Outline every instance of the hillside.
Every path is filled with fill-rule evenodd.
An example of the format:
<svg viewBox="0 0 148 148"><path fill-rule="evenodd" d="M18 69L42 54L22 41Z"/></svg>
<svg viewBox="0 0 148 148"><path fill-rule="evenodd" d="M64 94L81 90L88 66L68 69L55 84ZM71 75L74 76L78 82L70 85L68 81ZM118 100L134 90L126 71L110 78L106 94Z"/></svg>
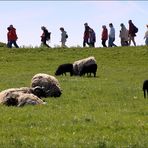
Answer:
<svg viewBox="0 0 148 148"><path fill-rule="evenodd" d="M148 99L144 99L142 88L143 81L148 78L148 47L144 46L139 47L126 47L104 48L97 48L93 49L87 48L74 48L62 49L58 48L50 49L45 48L19 49L9 49L0 47L0 63L1 67L0 74L0 91L8 88L30 86L31 78L37 73L45 73L53 75L58 65L65 63L72 63L77 60L90 56L94 56L96 58L98 66L97 77L82 77L74 76L70 77L68 73L67 76L56 76L60 83L63 93L60 98L46 98L47 104L42 106L26 106L21 108L0 106L0 127L1 125L0 132L0 147L18 148L53 147L55 148L60 147L91 147L108 148L113 147L144 148L148 147Z"/></svg>

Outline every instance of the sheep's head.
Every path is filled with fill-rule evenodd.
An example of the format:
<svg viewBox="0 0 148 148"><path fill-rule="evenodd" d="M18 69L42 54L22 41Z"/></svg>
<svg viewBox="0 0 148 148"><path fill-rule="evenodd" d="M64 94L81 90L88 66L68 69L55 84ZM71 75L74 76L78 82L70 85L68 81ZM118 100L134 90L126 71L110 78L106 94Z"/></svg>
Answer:
<svg viewBox="0 0 148 148"><path fill-rule="evenodd" d="M46 97L46 93L45 88L40 86L35 86L37 87L32 88L32 93L38 97L41 98Z"/></svg>

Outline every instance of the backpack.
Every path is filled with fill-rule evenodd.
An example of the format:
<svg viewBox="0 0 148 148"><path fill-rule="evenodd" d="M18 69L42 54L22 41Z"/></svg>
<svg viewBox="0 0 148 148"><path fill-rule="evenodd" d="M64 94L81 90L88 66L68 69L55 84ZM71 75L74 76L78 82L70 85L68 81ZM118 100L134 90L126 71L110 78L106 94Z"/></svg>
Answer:
<svg viewBox="0 0 148 148"><path fill-rule="evenodd" d="M68 38L68 34L66 34L65 38L66 36L66 40Z"/></svg>
<svg viewBox="0 0 148 148"><path fill-rule="evenodd" d="M135 25L134 27L134 33L137 33L138 31L138 29Z"/></svg>
<svg viewBox="0 0 148 148"><path fill-rule="evenodd" d="M48 42L51 38L51 32L48 32L47 35L47 40Z"/></svg>

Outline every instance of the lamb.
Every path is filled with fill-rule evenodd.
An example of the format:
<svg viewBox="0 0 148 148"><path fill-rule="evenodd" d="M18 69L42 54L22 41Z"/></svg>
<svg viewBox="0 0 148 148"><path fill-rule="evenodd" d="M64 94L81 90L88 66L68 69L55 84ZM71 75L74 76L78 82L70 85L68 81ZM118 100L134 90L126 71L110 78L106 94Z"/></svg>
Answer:
<svg viewBox="0 0 148 148"><path fill-rule="evenodd" d="M31 89L33 88L31 88L24 87L20 88L13 88L5 90L1 92L0 93L0 104L3 104L9 106L19 106L17 107L23 106L28 104L33 105L41 104L45 104L46 103L42 101L44 100L42 100L37 96L34 94L33 93L36 88ZM39 89L37 88L38 89L37 92L39 95Z"/></svg>
<svg viewBox="0 0 148 148"><path fill-rule="evenodd" d="M80 75L80 72L85 64L86 65L96 64L96 59L92 56L90 56L90 57L76 61L73 63L73 71L75 75Z"/></svg>
<svg viewBox="0 0 148 148"><path fill-rule="evenodd" d="M148 80L146 80L143 82L143 86L144 98L146 98L147 97L148 99Z"/></svg>
<svg viewBox="0 0 148 148"><path fill-rule="evenodd" d="M55 74L56 76L65 74L66 76L66 72L69 72L71 77L73 74L73 64L69 63L65 63L67 64L63 64L59 65L59 66L56 71Z"/></svg>
<svg viewBox="0 0 148 148"><path fill-rule="evenodd" d="M91 77L91 73L95 74L94 75L94 77L96 77L97 65L98 64L91 64L89 65L84 65L81 70L80 72L80 76L85 75L87 72L87 76L89 72Z"/></svg>
<svg viewBox="0 0 148 148"><path fill-rule="evenodd" d="M47 74L41 73L34 75L31 81L31 87L33 88L37 86L39 86L44 89L45 95L45 97L60 97L62 93L62 88L61 90L60 85L57 79L53 76Z"/></svg>

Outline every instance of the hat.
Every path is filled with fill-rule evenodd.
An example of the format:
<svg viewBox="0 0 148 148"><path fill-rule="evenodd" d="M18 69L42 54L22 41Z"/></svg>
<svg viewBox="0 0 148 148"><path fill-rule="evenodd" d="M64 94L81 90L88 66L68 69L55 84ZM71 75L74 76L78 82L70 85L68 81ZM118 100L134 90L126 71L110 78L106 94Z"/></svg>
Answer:
<svg viewBox="0 0 148 148"><path fill-rule="evenodd" d="M60 27L60 30L64 30L64 28L62 27Z"/></svg>
<svg viewBox="0 0 148 148"><path fill-rule="evenodd" d="M88 23L83 24L86 26L88 26Z"/></svg>
<svg viewBox="0 0 148 148"><path fill-rule="evenodd" d="M13 27L12 23L9 27L12 28L13 28Z"/></svg>
<svg viewBox="0 0 148 148"><path fill-rule="evenodd" d="M46 27L44 26L42 26L41 29L46 29Z"/></svg>
<svg viewBox="0 0 148 148"><path fill-rule="evenodd" d="M145 26L148 27L148 24Z"/></svg>

